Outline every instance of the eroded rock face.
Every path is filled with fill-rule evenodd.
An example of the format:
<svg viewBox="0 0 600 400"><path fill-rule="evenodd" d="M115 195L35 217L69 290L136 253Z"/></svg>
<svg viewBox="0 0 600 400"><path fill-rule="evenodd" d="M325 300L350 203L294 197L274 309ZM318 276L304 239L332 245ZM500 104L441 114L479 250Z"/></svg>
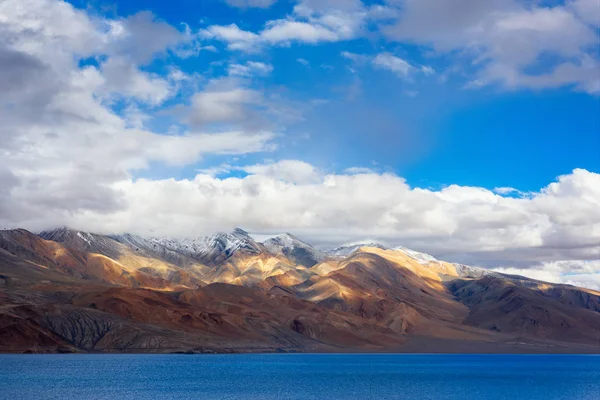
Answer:
<svg viewBox="0 0 600 400"><path fill-rule="evenodd" d="M566 285L556 285L443 262L425 254L402 248L391 249L376 245L360 245L325 255L290 235L281 235L263 244L255 242L246 232L237 231L195 241L195 246L185 251L178 245L124 235L118 238L66 230L53 231L43 235L47 240L22 230L0 232L0 352L223 352L276 351L399 351L414 340L433 340L445 347L458 341L474 343L528 343L541 351L600 351L600 293ZM206 256L207 265L198 263L198 259Z"/></svg>

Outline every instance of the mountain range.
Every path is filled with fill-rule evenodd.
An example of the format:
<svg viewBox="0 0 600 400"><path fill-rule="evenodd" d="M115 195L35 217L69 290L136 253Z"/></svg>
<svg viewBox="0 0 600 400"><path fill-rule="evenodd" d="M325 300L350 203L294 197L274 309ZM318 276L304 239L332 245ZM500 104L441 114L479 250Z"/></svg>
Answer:
<svg viewBox="0 0 600 400"><path fill-rule="evenodd" d="M0 230L0 352L173 352L196 353L233 352L521 352L544 353L569 352L600 353L600 293L589 289L549 283L438 260L429 255L401 247L390 248L374 243L320 250L286 232L260 243L242 229L206 237L175 239L132 235L103 235L61 228L36 234L23 229Z"/></svg>

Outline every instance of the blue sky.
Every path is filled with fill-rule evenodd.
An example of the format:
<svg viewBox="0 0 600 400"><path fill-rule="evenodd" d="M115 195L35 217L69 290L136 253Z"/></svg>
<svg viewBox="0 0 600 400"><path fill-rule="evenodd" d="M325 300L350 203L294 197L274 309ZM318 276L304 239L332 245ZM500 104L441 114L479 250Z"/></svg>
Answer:
<svg viewBox="0 0 600 400"><path fill-rule="evenodd" d="M466 61L450 53L433 54L431 45L386 40L372 23L364 35L331 43L310 43L294 42L284 46L264 47L254 52L228 51L226 43L206 40L205 45L214 45L217 51L203 51L198 56L176 61L178 66L186 74L199 74L206 79L226 75L227 64L257 61L273 65L273 71L255 84L264 90L282 93L292 101L303 103L318 100L325 102L305 112L303 120L287 123L282 137L278 138L279 148L274 154L247 155L248 163L265 159L301 159L329 171L341 171L346 168L359 166L398 173L415 186L438 187L452 183L486 187L512 186L524 191L538 190L557 176L579 168L600 172L600 103L597 93L580 93L570 84L549 88L508 88L497 84L475 89L464 88L469 77L454 74L441 83L440 75ZM103 2L73 1L74 5L108 17L127 17L142 11L150 11L159 19L179 28L185 22L193 32L210 26L235 24L247 31L260 31L268 21L292 15L295 2L279 1L266 8L240 8L215 0L211 1L147 1ZM389 52L413 64L432 66L436 76L401 79L391 71L355 65L342 56L342 52L368 55ZM175 173L182 177L192 176L197 169L209 167L208 163L229 162L228 157L215 157ZM160 57L144 69L161 73L173 59ZM156 177L175 172L145 170L140 176ZM536 66L541 71L552 66L553 58L545 66L542 53ZM161 116L156 116L153 122L158 129L166 129ZM309 64L304 66L297 59L306 60Z"/></svg>
<svg viewBox="0 0 600 400"><path fill-rule="evenodd" d="M600 288L600 6L596 0L543 1L509 0L480 1L434 0L176 0L172 1L6 0L0 2L0 131L0 226L42 230L64 225L84 231L182 237L210 234L239 227L262 236L288 231L322 248L370 240L409 247L447 260L488 267L554 281L580 283Z"/></svg>

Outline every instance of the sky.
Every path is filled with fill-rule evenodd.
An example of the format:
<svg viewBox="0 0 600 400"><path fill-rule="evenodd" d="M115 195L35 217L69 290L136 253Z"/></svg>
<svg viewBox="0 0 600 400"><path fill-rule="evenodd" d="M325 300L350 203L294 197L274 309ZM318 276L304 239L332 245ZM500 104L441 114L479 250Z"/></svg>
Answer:
<svg viewBox="0 0 600 400"><path fill-rule="evenodd" d="M64 225L85 231L179 237L205 235L240 227L260 236L287 231L322 248L367 241L410 247L447 260L600 289L600 6L597 0L377 0L144 0L0 0L0 227L41 230Z"/></svg>

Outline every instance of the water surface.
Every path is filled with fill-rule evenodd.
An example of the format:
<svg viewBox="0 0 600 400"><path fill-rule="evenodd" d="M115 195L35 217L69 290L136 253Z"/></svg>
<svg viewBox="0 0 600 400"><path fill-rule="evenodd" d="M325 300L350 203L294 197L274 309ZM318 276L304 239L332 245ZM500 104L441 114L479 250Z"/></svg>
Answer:
<svg viewBox="0 0 600 400"><path fill-rule="evenodd" d="M508 399L547 400L559 399L600 400L600 356L590 355L376 355L369 354L353 355L272 354L248 355L72 355L0 355L0 399L229 399L261 399L268 400L291 399L457 399Z"/></svg>

